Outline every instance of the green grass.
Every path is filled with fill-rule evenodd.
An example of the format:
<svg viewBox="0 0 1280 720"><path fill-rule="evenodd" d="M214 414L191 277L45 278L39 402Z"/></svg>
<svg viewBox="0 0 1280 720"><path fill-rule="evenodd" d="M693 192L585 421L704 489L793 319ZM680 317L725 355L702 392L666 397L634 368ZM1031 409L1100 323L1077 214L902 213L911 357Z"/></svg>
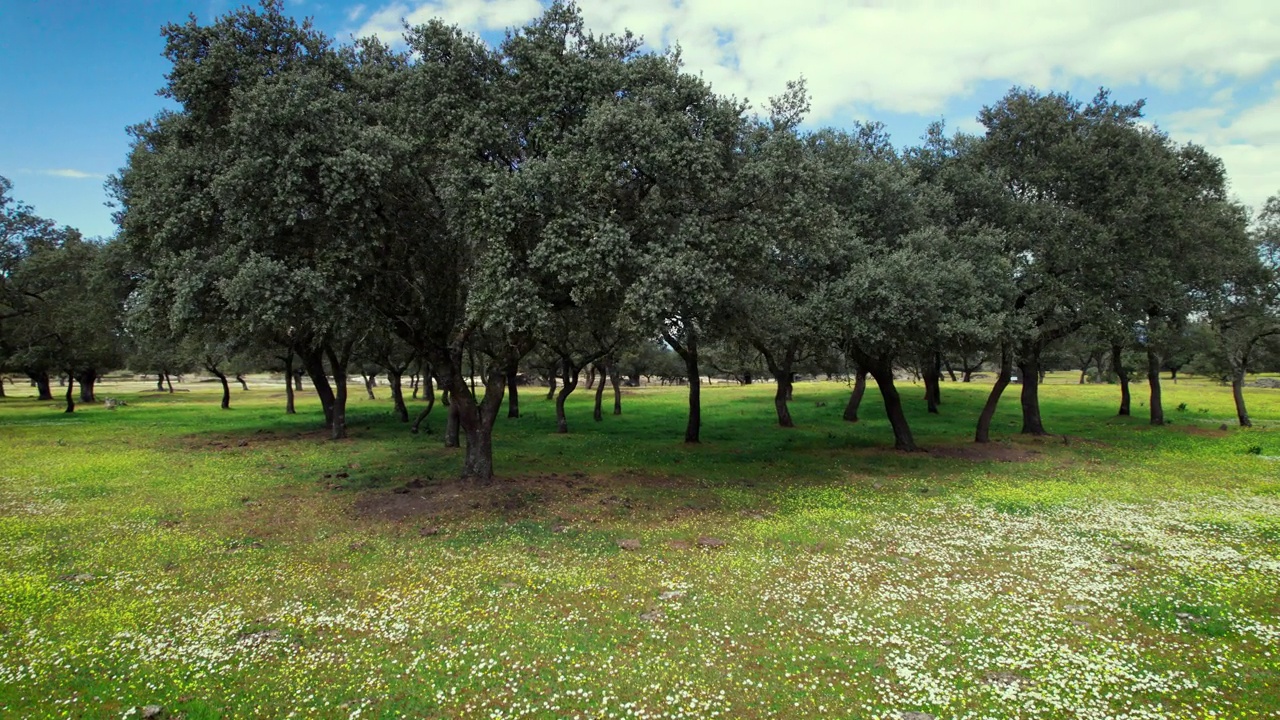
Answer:
<svg viewBox="0 0 1280 720"><path fill-rule="evenodd" d="M683 445L684 390L647 388L624 396L624 415L592 422L588 391L570 398L570 435L555 435L552 407L534 387L522 393L523 418L501 421L496 444L500 482L480 488L457 485L460 451L442 448L439 434L412 436L389 416L389 401L352 397L349 441L325 440L314 398L300 397L298 416L282 415L283 389L260 383L222 412L209 384L173 396L144 392L144 384L105 384L99 391L130 403L114 413L97 404L65 417L58 404L13 397L0 402L0 716L117 718L148 704L185 718L294 717L891 717L914 710L944 718L1171 717L1280 717L1280 459L1280 390L1248 390L1256 429L1235 430L1229 390L1191 379L1164 385L1169 427L1149 428L1136 385L1133 418L1115 418L1116 387L1076 385L1064 374L1042 390L1048 438L1023 438L1013 393L996 416L991 448L968 443L988 386L944 383L941 416L926 415L919 385L903 388L914 431L927 453L896 453L874 390L855 425L839 420L848 388L837 383L802 383L796 387L791 431L773 425L772 386L704 388L703 445ZM620 539L640 540L640 550L620 550Z"/></svg>

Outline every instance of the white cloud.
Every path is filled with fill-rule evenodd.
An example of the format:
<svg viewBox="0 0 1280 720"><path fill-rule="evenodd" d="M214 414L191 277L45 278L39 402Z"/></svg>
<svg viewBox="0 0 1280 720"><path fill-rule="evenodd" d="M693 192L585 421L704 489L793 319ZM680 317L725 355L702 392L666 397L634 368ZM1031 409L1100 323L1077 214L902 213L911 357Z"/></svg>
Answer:
<svg viewBox="0 0 1280 720"><path fill-rule="evenodd" d="M347 13L347 21L350 23L358 22L364 15L366 10L366 6L362 4L358 4L350 9Z"/></svg>
<svg viewBox="0 0 1280 720"><path fill-rule="evenodd" d="M1128 0L948 0L786 0L591 0L581 4L587 24L598 32L635 31L657 48L679 43L689 71L702 74L718 91L749 99L758 106L803 74L812 95L812 121L839 124L885 111L938 116L954 101L968 99L984 83L1035 85L1042 87L1151 84L1170 94L1186 89L1217 89L1211 100L1216 106L1190 110L1171 125L1166 118L1156 118L1180 139L1200 141L1227 161L1237 193L1252 205L1280 185L1280 99L1243 111L1226 126L1223 108L1250 86L1280 63L1280 3L1263 0ZM400 37L402 17L415 25L436 16L475 31L499 30L524 23L542 11L537 0L394 0L368 15L357 34L376 33L388 41Z"/></svg>
<svg viewBox="0 0 1280 720"><path fill-rule="evenodd" d="M83 171L75 169L66 168L64 169L36 170L37 174L55 177L73 179L103 179L102 175Z"/></svg>
<svg viewBox="0 0 1280 720"><path fill-rule="evenodd" d="M1231 113L1231 108L1222 106L1190 109L1170 115L1166 128L1175 139L1200 144L1224 161L1234 192L1242 202L1256 209L1261 207L1267 197L1280 193L1280 81L1271 86L1271 93L1255 104Z"/></svg>

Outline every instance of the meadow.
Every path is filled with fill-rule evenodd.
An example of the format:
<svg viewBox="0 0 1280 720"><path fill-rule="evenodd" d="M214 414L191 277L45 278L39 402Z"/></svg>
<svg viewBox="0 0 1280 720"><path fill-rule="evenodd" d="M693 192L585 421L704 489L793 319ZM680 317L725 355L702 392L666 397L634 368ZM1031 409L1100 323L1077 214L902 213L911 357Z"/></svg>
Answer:
<svg viewBox="0 0 1280 720"><path fill-rule="evenodd" d="M499 481L481 488L454 483L461 451L442 448L440 409L431 417L432 434L411 435L391 417L385 389L371 402L352 386L349 441L327 441L314 397L300 394L298 416L283 415L283 387L256 382L223 412L213 385L191 383L174 395L149 392L145 383L103 383L97 392L128 402L114 412L97 403L64 416L60 403L13 396L0 402L0 715L18 718L472 718L1248 718L1280 716L1280 390L1247 390L1256 428L1236 429L1229 389L1195 379L1164 384L1169 427L1149 428L1137 384L1132 418L1115 417L1116 387L1074 384L1066 373L1042 388L1047 437L1019 437L1016 386L1006 396L986 448L968 442L988 385L944 383L941 415L925 414L922 386L906 384L903 398L923 453L897 453L877 394L870 388L857 425L839 419L849 389L839 383L799 383L792 408L797 429L774 426L771 385L704 387L703 445L683 445L684 389L645 388L626 392L623 415L593 422L588 391L569 400L570 435L556 435L553 408L534 387L522 394L523 418L501 421L495 444Z"/></svg>

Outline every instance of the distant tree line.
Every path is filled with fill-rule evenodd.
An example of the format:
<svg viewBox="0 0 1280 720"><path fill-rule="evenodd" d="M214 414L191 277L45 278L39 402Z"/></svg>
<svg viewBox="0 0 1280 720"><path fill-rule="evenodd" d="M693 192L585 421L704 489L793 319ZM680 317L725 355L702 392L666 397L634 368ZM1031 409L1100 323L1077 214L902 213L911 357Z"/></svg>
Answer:
<svg viewBox="0 0 1280 720"><path fill-rule="evenodd" d="M634 35L592 35L575 6L557 3L495 47L439 20L406 30L403 51L367 37L341 46L272 0L201 25L193 20L163 28L171 69L161 93L177 107L135 127L128 163L111 181L119 236L92 243L36 217L3 190L4 261L0 337L4 368L28 374L47 396L51 373L84 381L121 363L165 377L196 367L220 378L228 406L231 379L252 368L309 377L334 439L346 436L347 377L385 375L401 420L410 421L404 390L447 406L446 443L465 445L464 478L492 478L492 434L506 398L508 417L518 417L521 380L547 379L560 431L568 432L563 402L589 377L596 389L596 419L605 393L644 375L688 383L687 443L700 441L702 377L773 378L778 424L793 425L788 405L797 373L849 376L854 387L844 417L855 421L868 376L879 387L898 449L916 449L894 377L905 369L924 381L928 409L938 412L941 379L966 380L986 368L996 379L975 428L975 441L989 442L992 417L1006 387L1019 378L1023 433L1044 434L1038 391L1044 370L1067 366L1120 385L1120 414L1130 414L1130 377L1146 375L1150 422L1162 425L1161 372L1193 367L1233 383L1241 425L1249 424L1241 387L1280 329L1280 199L1272 198L1256 216L1230 199L1223 163L1197 145L1179 144L1142 120L1143 104L1016 88L978 114L985 134L951 133L936 122L916 146L896 148L880 124L806 130L808 95L799 80L757 114L683 69L678 52L652 53Z"/></svg>

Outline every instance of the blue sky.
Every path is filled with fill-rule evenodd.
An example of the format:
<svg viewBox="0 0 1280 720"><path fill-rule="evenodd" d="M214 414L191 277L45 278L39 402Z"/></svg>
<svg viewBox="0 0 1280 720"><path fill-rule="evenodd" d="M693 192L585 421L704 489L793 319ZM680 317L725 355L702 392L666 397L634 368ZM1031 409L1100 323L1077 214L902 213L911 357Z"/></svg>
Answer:
<svg viewBox="0 0 1280 720"><path fill-rule="evenodd" d="M912 142L931 120L944 116L952 127L977 131L976 111L1016 83L1090 96L1103 84L1120 100L1148 99L1147 117L1180 140L1200 143L1225 160L1237 198L1254 207L1280 190L1280 3L1269 0L1072 0L955 0L946 4L924 0L787 0L582 0L585 18L596 31L634 30L657 48L679 41L689 70L702 73L718 89L761 104L782 90L787 79L804 75L814 98L812 124L845 125L854 120L883 120L900 144ZM38 213L96 236L114 233L102 181L122 165L128 146L127 126L153 116L165 105L156 94L166 71L160 27L193 13L204 22L240 4L221 0L181 1L0 0L0 173L14 182L14 196L33 205ZM437 15L493 39L539 12L539 0L367 0L352 2L286 0L286 7L339 39L373 33L393 41L402 17L415 23Z"/></svg>

